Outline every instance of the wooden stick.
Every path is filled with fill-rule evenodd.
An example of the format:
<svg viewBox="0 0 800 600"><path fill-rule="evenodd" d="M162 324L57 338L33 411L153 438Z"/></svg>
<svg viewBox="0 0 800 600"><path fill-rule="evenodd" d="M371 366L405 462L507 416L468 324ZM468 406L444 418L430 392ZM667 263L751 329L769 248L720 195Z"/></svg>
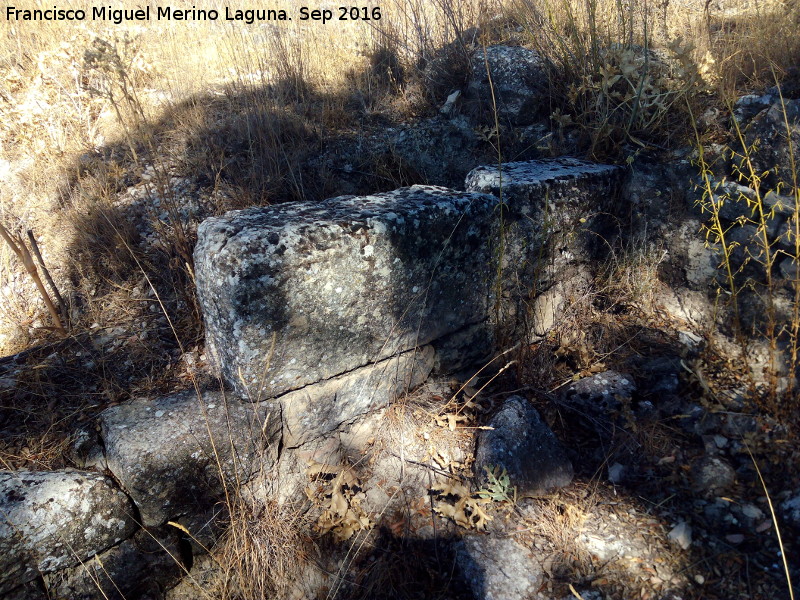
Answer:
<svg viewBox="0 0 800 600"><path fill-rule="evenodd" d="M27 229L27 235L34 254L42 270L42 272L58 304L60 314L63 320L63 322L68 323L69 319L69 315L66 304L63 299L44 262L37 243L32 231Z"/></svg>
<svg viewBox="0 0 800 600"><path fill-rule="evenodd" d="M35 264L31 255L21 238L11 235L1 223L0 225L0 234L21 261L24 267L33 280L55 324L56 330L62 334L66 334L57 310L42 282Z"/></svg>

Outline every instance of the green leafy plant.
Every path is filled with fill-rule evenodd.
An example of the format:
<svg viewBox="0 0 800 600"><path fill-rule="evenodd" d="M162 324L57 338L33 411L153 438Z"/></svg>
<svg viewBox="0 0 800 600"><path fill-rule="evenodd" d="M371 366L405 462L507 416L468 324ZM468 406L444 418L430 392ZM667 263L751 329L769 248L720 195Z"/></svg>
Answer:
<svg viewBox="0 0 800 600"><path fill-rule="evenodd" d="M516 486L512 486L507 470L503 467L493 465L489 465L484 467L486 475L485 487L475 493L478 497L498 503L516 503L517 497L517 493Z"/></svg>

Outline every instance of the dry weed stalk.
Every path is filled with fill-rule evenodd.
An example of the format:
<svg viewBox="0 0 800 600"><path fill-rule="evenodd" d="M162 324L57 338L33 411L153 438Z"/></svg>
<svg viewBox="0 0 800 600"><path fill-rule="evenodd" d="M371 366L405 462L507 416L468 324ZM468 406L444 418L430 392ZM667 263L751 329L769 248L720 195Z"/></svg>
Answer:
<svg viewBox="0 0 800 600"><path fill-rule="evenodd" d="M238 598L244 600L260 600L264 598L288 598L296 586L304 564L307 560L306 544L302 534L308 525L302 512L270 500L246 499L240 494L229 507L230 519L228 528L212 553L224 573L223 589L217 591L221 599Z"/></svg>
<svg viewBox="0 0 800 600"><path fill-rule="evenodd" d="M717 294L726 298L733 314L733 331L748 373L751 392L755 394L757 386L752 371L753 363L752 340L749 330L769 345L766 368L766 408L775 415L790 416L793 409L788 404L794 391L798 360L800 321L800 238L800 190L797 179L792 131L783 97L778 87L792 181L779 183L768 190L764 181L769 172L761 173L753 161L758 148L749 142L737 119L732 119L737 149L728 147L732 160L732 170L736 180L750 190L747 194L740 191L735 194L724 190L713 178L714 174L706 160L699 133L695 127L697 153L696 163L700 171L703 195L697 204L708 217L703 226L707 246L714 248L720 257L719 267L724 273L724 281ZM794 264L794 277L789 282L792 289L789 323L782 323L778 313L779 283L774 274L777 262L784 255ZM787 230L777 237L771 233L780 206L767 198L787 187L790 201ZM745 325L741 295L747 291L752 292L761 304L763 322ZM739 203L748 210L730 224L722 216L724 208L730 203ZM736 241L737 229L750 226L755 232L746 242ZM780 390L779 375L783 365L789 374L786 389ZM779 247L779 237L784 237L794 248L788 251ZM746 269L757 272L753 276ZM735 252L741 260L735 258Z"/></svg>
<svg viewBox="0 0 800 600"><path fill-rule="evenodd" d="M37 289L49 312L58 333L65 335L66 331L62 324L62 320L58 310L53 302L42 281L35 263L23 239L19 236L12 234L0 223L0 235L19 259L27 272L36 285ZM62 315L66 313L64 302L44 264L32 233L29 230L28 235L34 252L41 265L45 278L51 286L62 310Z"/></svg>

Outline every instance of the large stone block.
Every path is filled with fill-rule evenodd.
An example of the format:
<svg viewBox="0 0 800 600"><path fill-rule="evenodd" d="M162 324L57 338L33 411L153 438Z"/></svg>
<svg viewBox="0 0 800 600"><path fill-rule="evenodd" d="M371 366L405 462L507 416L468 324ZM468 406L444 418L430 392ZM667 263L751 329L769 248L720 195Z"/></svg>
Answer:
<svg viewBox="0 0 800 600"><path fill-rule="evenodd" d="M496 341L513 343L526 316L520 309L534 291L548 289L562 265L579 259L589 243L600 244L594 224L611 210L622 169L571 159L518 163L474 169L468 178L469 193L428 186L416 186L363 197L338 197L315 204L295 203L236 211L205 221L199 228L195 265L198 295L205 319L208 347L223 375L240 396L257 401L308 388L306 407L329 395L309 387L432 343L441 354L436 361L440 369L465 363L452 350L465 344L464 332L474 340L472 356L483 356ZM350 410L309 429L316 435Z"/></svg>
<svg viewBox="0 0 800 600"><path fill-rule="evenodd" d="M465 537L455 545L457 562L463 578L473 592L473 597L485 600L527 600L539 597L537 590L544 585L545 575L541 565L530 550L513 539L490 536L482 536L471 535Z"/></svg>
<svg viewBox="0 0 800 600"><path fill-rule="evenodd" d="M31 595L29 600L39 600L44 597L78 600L126 600L151 598L155 600L164 596L164 589L177 584L183 574L182 553L176 542L177 530L170 526L165 526L164 530L141 529L132 537L75 567L48 575L43 579L49 595Z"/></svg>
<svg viewBox="0 0 800 600"><path fill-rule="evenodd" d="M570 158L559 159L507 163L501 166L483 166L473 169L466 178L466 187L469 191L493 194L502 200L501 224L503 254L497 273L503 295L498 307L501 327L500 337L504 339L522 339L533 330L545 330L554 324L540 321L541 315L532 314L527 299L536 297L564 280L570 270L583 263L592 264L608 250L617 231L617 222L613 215L625 212L618 205L617 191L624 174L623 168Z"/></svg>
<svg viewBox="0 0 800 600"><path fill-rule="evenodd" d="M283 395L280 399L285 426L284 445L288 447L299 445L322 437L346 423L372 410L384 407L392 400L422 384L427 378L434 365L434 351L431 345L418 349L412 350L343 375Z"/></svg>
<svg viewBox="0 0 800 600"><path fill-rule="evenodd" d="M280 408L266 403L254 404L227 397L219 392L204 392L200 398L192 390L156 399L138 399L106 410L99 416L108 467L138 506L143 525L156 526L224 497L224 485L249 480L262 465L262 460L270 461L273 445L280 433Z"/></svg>
<svg viewBox="0 0 800 600"><path fill-rule="evenodd" d="M478 50L471 59L471 80L467 89L467 98L478 103L483 121L493 124L495 106L501 122L507 121L514 125L529 125L541 117L543 110L548 109L550 67L537 51L526 48L500 45Z"/></svg>
<svg viewBox="0 0 800 600"><path fill-rule="evenodd" d="M588 221L598 213L610 211L618 213L614 204L617 200L616 191L625 172L622 167L595 163L568 157L554 159L506 163L500 168L496 165L481 166L474 169L466 176L466 187L468 191L493 194L504 199L504 209L512 219L523 218L528 222L528 227L544 235L573 229Z"/></svg>
<svg viewBox="0 0 800 600"><path fill-rule="evenodd" d="M196 282L206 325L206 340L225 377L241 395L254 400L278 396L416 348L485 318L490 305L496 197L427 186L415 186L370 196L334 198L317 204L297 203L238 211L206 220L199 228L195 257Z"/></svg>
<svg viewBox="0 0 800 600"><path fill-rule="evenodd" d="M32 472L26 471L0 471L0 595L45 574L76 565L132 535L137 527L134 517L135 510L128 498L106 477L97 473L81 471Z"/></svg>
<svg viewBox="0 0 800 600"><path fill-rule="evenodd" d="M550 428L544 423L536 410L521 396L510 396L498 413L494 415L489 424L492 429L481 431L478 437L478 448L476 456L476 472L482 477L486 476L485 469L505 469L519 496L538 496L554 488L564 487L571 482L574 474L573 467L564 449Z"/></svg>

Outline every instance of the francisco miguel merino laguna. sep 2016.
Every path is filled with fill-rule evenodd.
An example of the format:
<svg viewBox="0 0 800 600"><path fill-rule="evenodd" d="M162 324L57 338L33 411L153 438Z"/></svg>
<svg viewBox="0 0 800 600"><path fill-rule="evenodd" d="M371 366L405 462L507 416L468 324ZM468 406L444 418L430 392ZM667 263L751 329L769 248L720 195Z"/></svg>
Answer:
<svg viewBox="0 0 800 600"><path fill-rule="evenodd" d="M156 21L216 21L220 19L220 11L215 9L198 9L194 6L190 9L178 9L168 6L154 7L148 6L135 9L120 9L110 6L92 7L88 14L92 21L106 21L118 24L127 21L150 21L153 14ZM298 8L300 21L320 21L324 24L330 21L380 20L381 16L381 7L339 6L335 13L333 9L313 9L303 6ZM56 6L46 9L20 9L13 6L7 6L5 11L6 21L83 21L87 19L87 11L80 9L63 9ZM224 20L242 22L248 24L267 21L282 21L293 20L284 9L234 9L223 7Z"/></svg>
<svg viewBox="0 0 800 600"><path fill-rule="evenodd" d="M13 6L6 6L5 14L7 21L85 21L89 16L92 21L107 21L119 24L125 21L151 21L153 16L158 21L216 21L220 19L220 11L213 9L179 9L168 6L153 7L149 6L135 9L119 9L112 6L92 7L90 11L79 9L62 9L57 6L46 9L20 9ZM238 21L250 24L261 21L283 21L292 19L284 9L237 9L233 10L229 7L223 7L224 21Z"/></svg>

